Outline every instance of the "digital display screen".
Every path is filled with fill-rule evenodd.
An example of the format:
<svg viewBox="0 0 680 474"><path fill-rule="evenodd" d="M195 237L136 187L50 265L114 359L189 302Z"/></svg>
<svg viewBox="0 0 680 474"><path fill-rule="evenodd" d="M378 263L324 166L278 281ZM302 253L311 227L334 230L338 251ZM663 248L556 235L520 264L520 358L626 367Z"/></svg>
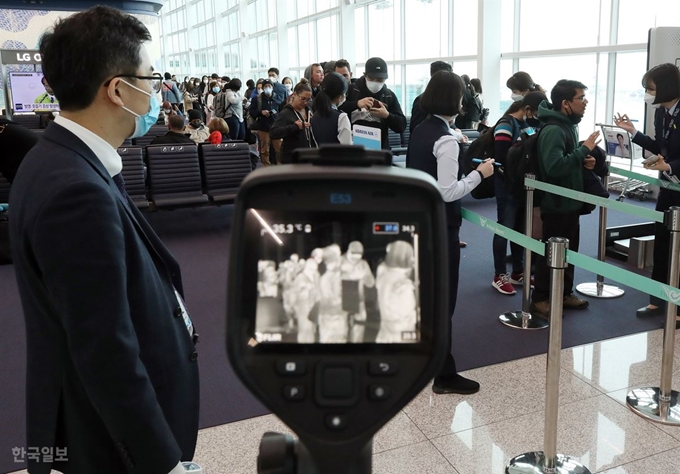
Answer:
<svg viewBox="0 0 680 474"><path fill-rule="evenodd" d="M11 72L9 75L9 82L12 100L12 106L15 113L43 111L59 111L60 109L58 101L49 85L44 78L42 73L32 72Z"/></svg>
<svg viewBox="0 0 680 474"><path fill-rule="evenodd" d="M302 344L345 344L368 343L386 344L417 343L421 341L419 254L420 250L419 217L414 213L279 211L249 209L246 215L246 227L249 238L248 265L257 265L257 301L253 339L259 344L285 343Z"/></svg>

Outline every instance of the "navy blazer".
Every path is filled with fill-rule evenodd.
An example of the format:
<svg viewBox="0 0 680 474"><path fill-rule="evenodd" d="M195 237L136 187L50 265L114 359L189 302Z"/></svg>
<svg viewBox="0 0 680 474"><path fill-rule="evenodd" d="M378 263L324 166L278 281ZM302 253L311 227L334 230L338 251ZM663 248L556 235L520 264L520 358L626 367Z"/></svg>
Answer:
<svg viewBox="0 0 680 474"><path fill-rule="evenodd" d="M49 463L29 461L29 473L49 473L51 467L68 474L168 473L180 460L191 460L195 451L199 412L199 382L195 348L184 323L174 289L183 292L178 264L134 205L130 207L97 157L80 139L58 124L51 124L38 144L27 155L18 172L11 190L12 216L10 224L13 257L25 317L27 338L27 446L66 448L68 461Z"/></svg>
<svg viewBox="0 0 680 474"><path fill-rule="evenodd" d="M636 134L632 141L645 149L655 154L661 154L661 145L665 131L664 122L666 111L665 107L661 106L656 109L654 118L655 134L654 139L642 133ZM675 122L676 128L672 129L668 138L666 162L670 165L674 176L680 177L680 115L677 115ZM661 188L659 194L655 210L662 211L668 210L671 206L680 206L680 192ZM660 179L667 181L666 177L660 172Z"/></svg>

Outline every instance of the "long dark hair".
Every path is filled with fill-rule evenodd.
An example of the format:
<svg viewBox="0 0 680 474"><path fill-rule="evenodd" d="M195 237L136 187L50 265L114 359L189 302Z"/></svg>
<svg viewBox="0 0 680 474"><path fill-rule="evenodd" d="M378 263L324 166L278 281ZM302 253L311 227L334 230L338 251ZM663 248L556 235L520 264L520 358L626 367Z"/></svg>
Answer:
<svg viewBox="0 0 680 474"><path fill-rule="evenodd" d="M346 95L348 88L347 82L343 76L336 72L329 72L324 78L321 84L321 90L317 95L312 104L314 112L319 114L322 117L326 117L330 115L332 110L332 101L340 95Z"/></svg>
<svg viewBox="0 0 680 474"><path fill-rule="evenodd" d="M506 82L506 86L511 90L517 90L522 92L527 90L531 92L536 91L545 93L545 91L540 85L536 84L528 73L520 71L511 76Z"/></svg>

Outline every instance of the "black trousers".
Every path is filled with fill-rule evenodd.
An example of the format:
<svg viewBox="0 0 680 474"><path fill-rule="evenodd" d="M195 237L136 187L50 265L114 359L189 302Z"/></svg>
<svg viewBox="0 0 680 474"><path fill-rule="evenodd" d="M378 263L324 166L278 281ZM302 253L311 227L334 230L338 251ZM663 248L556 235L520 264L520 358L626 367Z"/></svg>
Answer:
<svg viewBox="0 0 680 474"><path fill-rule="evenodd" d="M577 211L563 214L541 214L542 222L542 238L545 243L551 237L563 237L569 239L569 249L577 253L579 247L580 231L580 223L579 225L580 212ZM536 263L535 280L535 286L531 300L537 302L549 300L550 285L550 268L549 270L547 259L539 256ZM564 296L571 294L573 290L574 276L574 266L570 264L565 271L564 278Z"/></svg>
<svg viewBox="0 0 680 474"><path fill-rule="evenodd" d="M459 226L448 226L448 266L449 281L448 304L449 323L448 326L448 338L450 350L446 357L445 362L439 373L439 376L453 375L457 373L456 365L452 352L452 317L455 311L457 296L459 276L460 252Z"/></svg>
<svg viewBox="0 0 680 474"><path fill-rule="evenodd" d="M653 261L652 279L659 282L666 284L668 283L669 257L670 253L670 230L662 223L655 222L655 233ZM666 302L660 298L650 295L650 304L660 307L665 307Z"/></svg>

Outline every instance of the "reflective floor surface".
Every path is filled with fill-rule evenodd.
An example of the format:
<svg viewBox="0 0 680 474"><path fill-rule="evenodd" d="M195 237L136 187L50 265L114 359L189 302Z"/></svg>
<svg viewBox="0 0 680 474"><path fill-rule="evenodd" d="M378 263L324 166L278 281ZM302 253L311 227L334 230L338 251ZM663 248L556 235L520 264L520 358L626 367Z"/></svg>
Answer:
<svg viewBox="0 0 680 474"><path fill-rule="evenodd" d="M546 359L544 355L468 371L463 374L481 383L481 391L474 395L435 395L428 386L378 434L374 441L374 474L503 474L510 459L518 455L543 449L545 371ZM662 329L563 350L561 359L560 398L557 451L581 463L593 473L620 474L663 474L680 473L680 429L651 422L633 413L625 404L627 393L632 389L642 387L659 387L662 347ZM265 431L291 432L273 414L206 429L200 431L195 461L203 466L205 474L251 474L256 472L256 456L260 438ZM680 390L680 333L677 332L673 381L673 389Z"/></svg>

